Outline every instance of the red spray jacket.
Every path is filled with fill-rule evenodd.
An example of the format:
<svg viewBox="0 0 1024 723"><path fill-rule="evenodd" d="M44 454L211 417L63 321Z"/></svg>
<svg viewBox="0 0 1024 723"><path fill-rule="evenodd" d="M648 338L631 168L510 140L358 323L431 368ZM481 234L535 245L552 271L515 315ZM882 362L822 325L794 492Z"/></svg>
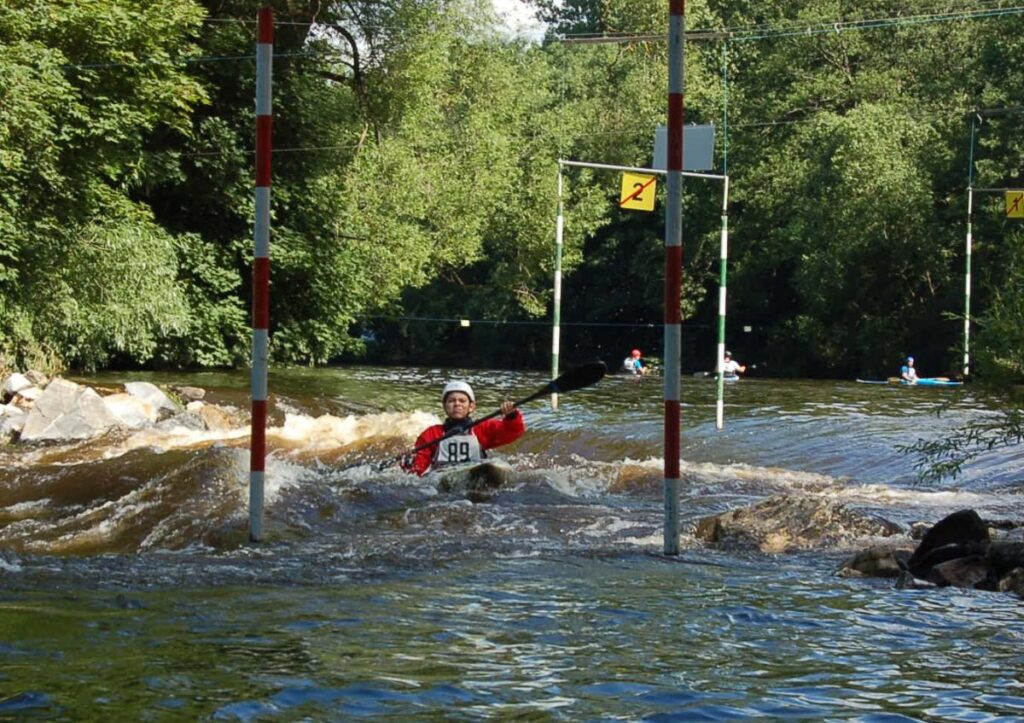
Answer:
<svg viewBox="0 0 1024 723"><path fill-rule="evenodd" d="M517 408L509 417L485 420L470 429L470 433L475 434L483 451L514 442L525 432L525 421L521 412ZM409 464L403 463L403 468L422 476L429 470L436 454L438 446L434 444L418 451ZM416 447L440 440L446 432L442 423L430 427L420 434L415 443Z"/></svg>

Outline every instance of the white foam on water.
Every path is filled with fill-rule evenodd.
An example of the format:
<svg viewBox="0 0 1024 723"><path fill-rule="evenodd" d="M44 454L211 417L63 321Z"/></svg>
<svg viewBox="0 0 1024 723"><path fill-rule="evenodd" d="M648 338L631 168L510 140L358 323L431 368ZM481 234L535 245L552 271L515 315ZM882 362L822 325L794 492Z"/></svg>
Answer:
<svg viewBox="0 0 1024 723"><path fill-rule="evenodd" d="M196 430L181 426L176 426L169 429L150 428L137 431L126 438L113 444L103 452L102 458L109 459L120 456L138 448L147 448L157 453L163 453L171 450L206 447L219 443L229 442L246 438L250 435L252 429L245 427L228 430Z"/></svg>
<svg viewBox="0 0 1024 723"><path fill-rule="evenodd" d="M268 447L286 447L292 450L316 453L335 449L367 440L398 437L410 443L427 427L441 422L435 414L417 411L410 413L386 413L340 417L328 414L317 417L296 413L286 413L284 425L266 428ZM62 464L71 465L116 458L137 449L147 449L157 454L183 449L199 449L220 444L232 446L247 445L252 428L247 424L236 428L216 430L196 430L186 426L154 427L126 433L115 433L87 440L79 440L55 447L47 447L21 455L18 461L23 464Z"/></svg>
<svg viewBox="0 0 1024 723"><path fill-rule="evenodd" d="M597 537L604 538L612 536L620 532L636 528L638 526L636 522L618 517L608 517L595 520L595 521L576 530L576 534L585 537Z"/></svg>
<svg viewBox="0 0 1024 723"><path fill-rule="evenodd" d="M45 546L48 552L61 552L70 553L88 546L100 547L111 542L121 530L133 524L133 519L158 502L148 484L143 487L132 491L123 497L105 502L97 506L88 508L73 516L61 519L59 524L63 527L74 527L81 525L82 529L73 529Z"/></svg>
<svg viewBox="0 0 1024 723"><path fill-rule="evenodd" d="M17 559L9 560L2 556L0 556L0 572L17 573L22 571L23 569L20 563Z"/></svg>
<svg viewBox="0 0 1024 723"><path fill-rule="evenodd" d="M46 512L52 500L49 497L17 503L0 509L0 517L5 517L11 520L16 520L32 518L37 514Z"/></svg>
<svg viewBox="0 0 1024 723"><path fill-rule="evenodd" d="M620 540L624 544L631 545L645 549L650 548L660 549L663 545L664 539L662 531L643 537L627 537Z"/></svg>
<svg viewBox="0 0 1024 723"><path fill-rule="evenodd" d="M361 416L351 416L339 417L327 414L315 418L300 414L287 414L284 425L271 431L274 435L284 441L295 444L308 451L317 451L333 449L360 441L385 436L398 436L412 441L427 427L440 423L440 419L436 415L418 411L410 413L384 413Z"/></svg>
<svg viewBox="0 0 1024 723"><path fill-rule="evenodd" d="M874 484L848 487L836 491L836 495L844 501L903 509L921 510L932 516L943 515L959 509L974 509L983 515L1002 514L1018 516L1021 496L996 492L976 492L957 489L935 489L891 487L884 485Z"/></svg>

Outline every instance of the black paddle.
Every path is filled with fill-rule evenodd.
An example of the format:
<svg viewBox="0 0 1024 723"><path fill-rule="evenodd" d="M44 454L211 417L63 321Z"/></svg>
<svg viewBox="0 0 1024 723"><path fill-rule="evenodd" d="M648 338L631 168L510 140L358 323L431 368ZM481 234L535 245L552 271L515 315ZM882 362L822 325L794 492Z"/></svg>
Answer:
<svg viewBox="0 0 1024 723"><path fill-rule="evenodd" d="M525 404L546 395L557 393L561 394L591 386L604 377L607 372L606 365L600 361L586 363L567 371L555 379L550 381L531 395L515 402L515 407L520 407ZM423 450L436 445L445 439L455 435L464 433L483 422L501 415L500 409L488 415L473 421L469 424L456 426L439 438L415 447L405 454L382 462L377 465L377 469L381 470Z"/></svg>

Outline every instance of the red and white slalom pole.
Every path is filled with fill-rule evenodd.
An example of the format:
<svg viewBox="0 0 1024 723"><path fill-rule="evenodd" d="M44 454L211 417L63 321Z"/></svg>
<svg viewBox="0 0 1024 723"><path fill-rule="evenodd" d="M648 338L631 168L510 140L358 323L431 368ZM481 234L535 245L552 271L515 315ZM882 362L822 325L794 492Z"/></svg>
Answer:
<svg viewBox="0 0 1024 723"><path fill-rule="evenodd" d="M270 262L269 258L272 128L272 97L271 92L273 41L273 15L269 6L259 9L257 17L256 160L252 328L251 397L250 498L250 541L257 542L262 539L266 446L266 430L268 389L267 385L269 309L269 284Z"/></svg>
<svg viewBox="0 0 1024 723"><path fill-rule="evenodd" d="M664 508L664 555L679 554L680 420L681 293L682 275L682 209L683 153L685 0L670 0L669 30L668 109L667 135L665 259L664 326Z"/></svg>

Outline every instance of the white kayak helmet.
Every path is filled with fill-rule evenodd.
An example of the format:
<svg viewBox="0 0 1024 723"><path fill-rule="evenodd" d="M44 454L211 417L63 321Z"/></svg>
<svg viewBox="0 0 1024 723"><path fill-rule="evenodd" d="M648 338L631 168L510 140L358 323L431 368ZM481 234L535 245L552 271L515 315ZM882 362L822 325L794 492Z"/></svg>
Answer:
<svg viewBox="0 0 1024 723"><path fill-rule="evenodd" d="M446 399L447 395L452 392L461 392L466 394L469 398L471 402L475 403L475 398L474 393L470 385L463 381L452 381L445 385L442 394L442 404Z"/></svg>

